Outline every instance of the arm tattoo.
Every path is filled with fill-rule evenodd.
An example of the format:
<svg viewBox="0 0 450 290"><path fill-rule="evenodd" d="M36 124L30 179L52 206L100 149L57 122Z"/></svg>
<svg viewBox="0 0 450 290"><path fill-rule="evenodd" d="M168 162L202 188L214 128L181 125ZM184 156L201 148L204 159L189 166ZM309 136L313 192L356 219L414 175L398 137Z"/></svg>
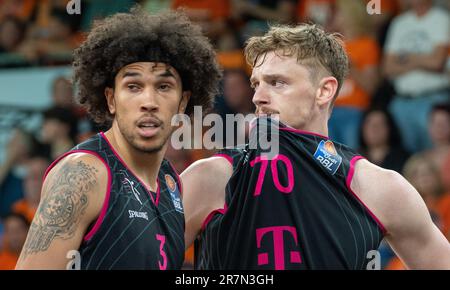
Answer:
<svg viewBox="0 0 450 290"><path fill-rule="evenodd" d="M88 204L88 198L87 194L97 184L96 175L97 170L93 167L81 161L75 163L65 163L53 177L46 194L43 198L29 231L28 237L24 246L22 253L24 257L28 255L47 250L54 239L59 238L65 240L73 237L83 214Z"/></svg>

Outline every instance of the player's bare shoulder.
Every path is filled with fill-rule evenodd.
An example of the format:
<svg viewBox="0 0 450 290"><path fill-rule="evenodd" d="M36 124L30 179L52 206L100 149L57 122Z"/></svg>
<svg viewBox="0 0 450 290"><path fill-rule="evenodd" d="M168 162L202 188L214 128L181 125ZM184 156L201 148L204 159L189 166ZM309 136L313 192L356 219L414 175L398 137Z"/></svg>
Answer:
<svg viewBox="0 0 450 290"><path fill-rule="evenodd" d="M109 170L99 157L86 153L74 153L67 156L57 163L49 172L44 182L42 192L43 202L54 197L58 197L72 204L71 211L71 216L86 215L87 219L95 218L98 214L102 206L109 182L108 171Z"/></svg>
<svg viewBox="0 0 450 290"><path fill-rule="evenodd" d="M212 156L214 157L202 159L195 162L191 165L180 175L184 186L188 192L192 192L194 187L196 190L203 189L201 192L209 191L210 192L215 188L222 189L228 181L232 174L233 170L232 164L227 160L225 158Z"/></svg>
<svg viewBox="0 0 450 290"><path fill-rule="evenodd" d="M54 167L50 169L43 183L42 195L43 201L49 195L56 195L68 198L73 202L79 201L81 205L88 205L92 203L102 202L106 192L109 180L107 167L100 158L92 154L84 153L72 153L60 160Z"/></svg>
<svg viewBox="0 0 450 290"><path fill-rule="evenodd" d="M183 195L183 201L185 205L185 214L189 214L191 203L195 207L196 211L200 210L198 202L200 199L206 212L217 208L223 206L225 197L225 187L233 172L233 168L231 164L227 159L220 157L209 157L211 158L202 159L195 162L191 165L180 175L183 183L184 192Z"/></svg>
<svg viewBox="0 0 450 290"><path fill-rule="evenodd" d="M392 170L388 170L380 167L364 159L360 159L355 165L354 175L351 184L351 188L355 193L369 208L381 222L385 227L388 233L404 223L404 218L402 215L402 208L418 207L422 207L420 196L410 183L402 176L398 173Z"/></svg>
<svg viewBox="0 0 450 290"><path fill-rule="evenodd" d="M18 268L24 267L43 266L35 265L36 261L26 259L31 255L41 255L49 251L57 251L60 241L67 241L77 249L88 226L99 215L106 192L108 180L108 170L99 158L90 154L82 153L72 153L60 160L54 167L50 169L44 181L41 194L41 200L37 211L30 228L29 233L18 264ZM23 264L26 260L27 264Z"/></svg>
<svg viewBox="0 0 450 290"><path fill-rule="evenodd" d="M225 187L232 174L233 169L232 165L227 159L220 157L212 157L199 160L190 165L180 176L183 184L183 202L186 225L185 238L185 243L187 247L192 243L199 232L204 221L210 212L223 206L225 202Z"/></svg>

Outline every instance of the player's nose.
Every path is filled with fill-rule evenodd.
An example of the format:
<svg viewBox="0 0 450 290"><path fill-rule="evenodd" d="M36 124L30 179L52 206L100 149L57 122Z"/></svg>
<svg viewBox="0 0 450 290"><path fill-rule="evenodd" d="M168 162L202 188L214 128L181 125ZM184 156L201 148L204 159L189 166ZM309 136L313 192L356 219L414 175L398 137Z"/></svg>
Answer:
<svg viewBox="0 0 450 290"><path fill-rule="evenodd" d="M157 93L155 90L150 88L146 88L143 93L142 96L143 96L141 104L141 111L145 111L149 112L158 110L159 107L157 99Z"/></svg>
<svg viewBox="0 0 450 290"><path fill-rule="evenodd" d="M266 105L270 104L270 97L267 91L267 90L264 89L263 85L260 85L255 91L253 96L252 101L256 106Z"/></svg>

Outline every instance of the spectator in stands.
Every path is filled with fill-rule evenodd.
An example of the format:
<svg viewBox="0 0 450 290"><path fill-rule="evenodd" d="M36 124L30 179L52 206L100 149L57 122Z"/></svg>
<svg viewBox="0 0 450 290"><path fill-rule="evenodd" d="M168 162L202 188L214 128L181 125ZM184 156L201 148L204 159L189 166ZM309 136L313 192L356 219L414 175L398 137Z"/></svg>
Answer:
<svg viewBox="0 0 450 290"><path fill-rule="evenodd" d="M223 118L224 122L223 140L219 140L228 146L236 145L238 133L241 136L248 136L248 128L239 128L235 123L234 128L229 128L225 122L226 114L239 114L246 115L255 112L254 104L252 102L253 91L250 85L249 78L245 71L241 69L232 69L230 70L225 70L223 80L223 95L216 98L215 109L218 114ZM233 139L231 141L231 132L234 132Z"/></svg>
<svg viewBox="0 0 450 290"><path fill-rule="evenodd" d="M14 203L12 210L15 213L21 214L26 217L29 222L31 223L40 201L40 195L43 177L46 170L50 164L50 161L48 157L44 155L35 155L28 160L26 167L27 171L26 175L24 179L24 198Z"/></svg>
<svg viewBox="0 0 450 290"><path fill-rule="evenodd" d="M436 207L439 200L443 194L443 186L439 169L435 167L434 163L423 154L421 153L417 153L410 158L406 163L403 170L403 175L416 189L422 197L430 212L432 218L436 224L440 229L442 228L441 219Z"/></svg>
<svg viewBox="0 0 450 290"><path fill-rule="evenodd" d="M387 111L378 109L372 109L364 113L360 130L360 153L373 163L384 168L394 170L401 173L404 165L409 156L409 155L403 147L401 139L399 135L398 129L393 120L392 116Z"/></svg>
<svg viewBox="0 0 450 290"><path fill-rule="evenodd" d="M448 101L449 95L450 79L444 72L445 65L448 57L448 46L450 42L450 18L448 10L433 6L433 0L408 0L411 8L394 19L388 31L388 35L385 47L384 70L385 75L393 81L397 94L390 105L390 110L400 128L406 148L412 152L423 150L430 146L430 140L427 133L427 119L432 106L436 103Z"/></svg>
<svg viewBox="0 0 450 290"><path fill-rule="evenodd" d="M74 106L73 97L73 87L71 83L67 78L63 76L59 76L53 80L52 89L52 96L53 106L72 110Z"/></svg>
<svg viewBox="0 0 450 290"><path fill-rule="evenodd" d="M4 216L10 213L12 204L24 196L23 179L26 173L25 165L33 145L32 136L23 130L19 129L15 129L11 136L11 138L6 147L6 159L0 166L0 217Z"/></svg>
<svg viewBox="0 0 450 290"><path fill-rule="evenodd" d="M443 189L439 171L429 159L423 154L418 153L410 158L405 165L403 173L405 177L416 189L421 195L424 200L426 205L430 212L431 218L438 228L442 230L444 229L443 218L440 214L439 207L439 202L443 195ZM388 270L402 270L407 268L405 266L398 257L394 256L385 268Z"/></svg>
<svg viewBox="0 0 450 290"><path fill-rule="evenodd" d="M379 1L378 4L376 2L369 0L364 0L370 8L376 7L378 5L380 5L376 8L380 8L379 13L371 14L370 18L373 24L374 28L375 35L380 46L380 47L384 47L385 40L388 28L392 20L401 10L401 6L398 0ZM369 6L373 3L376 5L371 7Z"/></svg>
<svg viewBox="0 0 450 290"><path fill-rule="evenodd" d="M200 25L203 31L213 42L217 42L218 38L226 31L226 23L227 19L230 15L230 5L229 0L174 0L171 7L175 9L179 8L183 8L190 19Z"/></svg>
<svg viewBox="0 0 450 290"><path fill-rule="evenodd" d="M13 213L4 218L4 232L2 246L0 250L0 270L13 270L16 264L23 246L25 242L30 224L25 217L19 214Z"/></svg>
<svg viewBox="0 0 450 290"><path fill-rule="evenodd" d="M32 15L35 10L38 0L2 0L0 3L0 23L7 17L12 16L19 19L24 22L26 22L30 19Z"/></svg>
<svg viewBox="0 0 450 290"><path fill-rule="evenodd" d="M349 56L350 66L350 71L335 102L333 112L329 122L330 136L335 140L345 144L353 148L357 148L358 144L358 131L363 113L368 107L370 103L372 95L377 87L379 76L378 67L380 59L380 49L376 41L373 37L370 19L367 15L366 6L364 2L358 1L337 0L336 3L336 13L334 25L336 29L344 35L346 49Z"/></svg>
<svg viewBox="0 0 450 290"><path fill-rule="evenodd" d="M231 113L239 113L244 114L253 113L255 109L253 102L252 103L253 92L252 87L251 89L249 78L245 71L237 69L235 70L227 70L224 72L223 83L224 81L223 96L227 105L231 109Z"/></svg>
<svg viewBox="0 0 450 290"><path fill-rule="evenodd" d="M444 160L450 153L450 103L435 104L431 110L428 122L428 131L432 145L432 148L424 152L425 156L431 160L434 164L436 168L442 168Z"/></svg>
<svg viewBox="0 0 450 290"><path fill-rule="evenodd" d="M70 16L66 10L67 1L59 0L53 0L51 1L42 1L37 5L36 18L34 22L29 27L24 43L21 48L21 52L31 61L46 65L53 64L60 64L70 63L72 50L77 46L78 42L71 38L80 26L81 16L76 14Z"/></svg>
<svg viewBox="0 0 450 290"><path fill-rule="evenodd" d="M55 107L45 111L43 115L44 119L41 134L42 142L46 144L50 147L50 155L53 160L69 150L74 146L74 140L77 133L77 119L70 110L62 108Z"/></svg>
<svg viewBox="0 0 450 290"><path fill-rule="evenodd" d="M82 119L86 117L86 113L84 109L73 101L74 88L70 80L65 76L57 76L53 81L52 86L52 90L51 95L53 103L53 107L57 107L66 109L70 110L77 119Z"/></svg>
<svg viewBox="0 0 450 290"><path fill-rule="evenodd" d="M268 22L286 24L295 22L295 17L296 1L290 0L232 0L232 18L235 20L239 20L245 23L241 30L240 37L242 45L248 37L263 34L268 30Z"/></svg>
<svg viewBox="0 0 450 290"><path fill-rule="evenodd" d="M25 24L18 19L12 16L8 16L0 24L0 54L9 53L18 53L20 45L23 41L26 28Z"/></svg>
<svg viewBox="0 0 450 290"><path fill-rule="evenodd" d="M298 1L297 8L297 16L299 22L311 22L319 25L323 27L327 30L330 30L332 24L335 6L335 0L302 0Z"/></svg>

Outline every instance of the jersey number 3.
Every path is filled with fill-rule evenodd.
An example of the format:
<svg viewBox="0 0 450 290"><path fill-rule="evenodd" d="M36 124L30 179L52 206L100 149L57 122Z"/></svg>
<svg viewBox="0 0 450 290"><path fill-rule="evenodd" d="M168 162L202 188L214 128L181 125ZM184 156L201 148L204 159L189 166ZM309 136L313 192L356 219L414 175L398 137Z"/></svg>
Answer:
<svg viewBox="0 0 450 290"><path fill-rule="evenodd" d="M166 239L167 238L163 235L156 234L156 240L160 241L160 254L162 258L162 264L159 260L158 262L160 271L161 270L166 270L167 268L167 256L164 250L164 246Z"/></svg>

